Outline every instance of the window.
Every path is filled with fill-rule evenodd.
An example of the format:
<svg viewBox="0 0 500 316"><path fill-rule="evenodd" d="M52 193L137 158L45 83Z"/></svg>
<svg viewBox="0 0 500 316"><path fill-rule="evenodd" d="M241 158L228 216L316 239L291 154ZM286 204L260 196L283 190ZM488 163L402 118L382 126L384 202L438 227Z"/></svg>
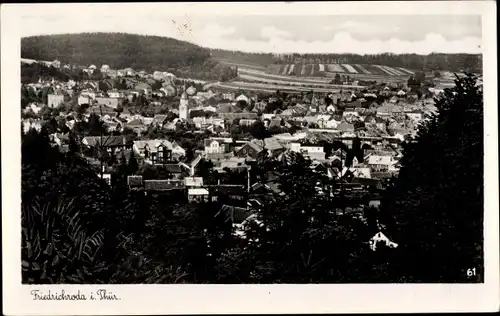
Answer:
<svg viewBox="0 0 500 316"><path fill-rule="evenodd" d="M167 149L168 148L164 147L164 157L167 161L171 161L172 159L172 151Z"/></svg>

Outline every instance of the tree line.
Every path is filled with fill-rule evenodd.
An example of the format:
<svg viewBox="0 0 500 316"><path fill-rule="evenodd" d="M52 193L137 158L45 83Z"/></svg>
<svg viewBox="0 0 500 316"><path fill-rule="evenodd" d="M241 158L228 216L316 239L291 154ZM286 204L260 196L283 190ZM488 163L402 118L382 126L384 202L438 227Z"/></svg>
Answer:
<svg viewBox="0 0 500 316"><path fill-rule="evenodd" d="M226 81L237 76L230 67L223 66L210 59L210 54L208 50L194 44L165 37L137 35L122 33L82 33L80 34L69 34L26 37L21 39L21 57L33 59L51 61L58 59L64 64L78 65L87 67L93 64L98 68L102 65L107 65L114 69L120 69L131 68L135 70L144 70L148 72L159 71L168 71L180 77L189 77L208 80ZM80 69L72 76L83 76ZM27 74L25 80L29 78Z"/></svg>
<svg viewBox="0 0 500 316"><path fill-rule="evenodd" d="M28 63L21 63L21 82L25 84L38 82L40 79L45 80L49 80L53 79L62 82L66 82L69 80L79 81L88 80L96 81L103 80L110 76L96 69L91 73L83 71L82 67L70 68L58 68L51 66L47 66L40 63L26 64ZM169 68L167 71L172 73L176 76L186 78L195 78L203 80L215 80L223 82L236 78L238 74L237 68L230 67L213 61L208 61L199 66L180 68ZM136 79L140 77L136 76L131 77ZM126 85L122 87L125 89Z"/></svg>
<svg viewBox="0 0 500 316"><path fill-rule="evenodd" d="M113 69L121 69L129 67L136 69L153 70L158 67L161 69L165 68L180 68L202 64L210 55L208 50L190 43L166 37L137 35L124 33L81 33L79 34L70 34L39 36L26 37L21 39L21 55L25 58L50 61L57 59L66 63L88 66L92 64L99 66L103 64L109 65Z"/></svg>
<svg viewBox="0 0 500 316"><path fill-rule="evenodd" d="M272 64L313 64L317 63L326 64L338 63L357 64L369 64L384 65L392 67L400 67L417 70L445 70L455 72L461 72L466 71L478 73L482 73L482 55L478 54L454 54L432 53L427 55L409 54L394 54L390 53L357 55L359 54L301 54L295 53L291 54L249 53L236 51L218 50L211 50L212 55L222 60L245 64L254 64L266 67Z"/></svg>

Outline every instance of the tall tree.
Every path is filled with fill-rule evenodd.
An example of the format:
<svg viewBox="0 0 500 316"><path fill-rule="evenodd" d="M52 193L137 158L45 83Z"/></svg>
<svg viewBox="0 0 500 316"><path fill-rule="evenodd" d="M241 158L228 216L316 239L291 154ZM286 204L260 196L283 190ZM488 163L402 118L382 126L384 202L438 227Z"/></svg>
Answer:
<svg viewBox="0 0 500 316"><path fill-rule="evenodd" d="M374 265L366 265L364 261L368 255L364 241L363 231L367 228L360 222L349 216L336 215L335 209L338 205L336 199L330 195L334 182L326 174L311 167L311 161L298 153L289 153L280 160L268 160L260 162L256 166L256 172L267 173L267 177L259 177L259 182L270 183L278 190L264 194L256 192L250 198L261 202L254 207L257 221L251 222L245 232L246 239L242 248L221 259L220 263L237 264L241 268L234 272L238 279L246 278L245 282L268 283L353 282L363 279L371 279ZM242 269L247 269L246 276Z"/></svg>
<svg viewBox="0 0 500 316"><path fill-rule="evenodd" d="M421 124L416 138L405 144L399 177L387 194L387 200L383 209L392 232L401 246L399 274L418 282L462 282L482 280L483 250L483 100L482 87L477 85L477 79L470 74L463 78L457 78L455 88L446 89L444 95L437 102L438 113L430 117L425 123ZM475 275L471 272L467 274L467 269L475 269Z"/></svg>
<svg viewBox="0 0 500 316"><path fill-rule="evenodd" d="M259 120L259 121L254 122L251 127L250 132L251 134L254 138L262 140L266 138L268 135L267 131L262 121Z"/></svg>
<svg viewBox="0 0 500 316"><path fill-rule="evenodd" d="M137 160L133 151L131 151L128 163L128 172L132 174L135 174L138 170L139 168Z"/></svg>

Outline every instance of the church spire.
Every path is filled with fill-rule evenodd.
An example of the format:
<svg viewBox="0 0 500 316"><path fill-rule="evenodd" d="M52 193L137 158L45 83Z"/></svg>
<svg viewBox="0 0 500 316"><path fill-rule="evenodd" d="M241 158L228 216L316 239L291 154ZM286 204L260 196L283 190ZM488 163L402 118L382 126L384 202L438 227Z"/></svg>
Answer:
<svg viewBox="0 0 500 316"><path fill-rule="evenodd" d="M185 82L184 81L183 88L181 95L181 99L187 99L186 86Z"/></svg>

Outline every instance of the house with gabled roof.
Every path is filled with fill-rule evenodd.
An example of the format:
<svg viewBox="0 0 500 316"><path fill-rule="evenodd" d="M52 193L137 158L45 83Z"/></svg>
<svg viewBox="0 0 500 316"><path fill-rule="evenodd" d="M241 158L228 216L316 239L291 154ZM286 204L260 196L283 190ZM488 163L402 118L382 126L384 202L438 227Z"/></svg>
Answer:
<svg viewBox="0 0 500 316"><path fill-rule="evenodd" d="M395 104L399 101L398 97L396 96L394 96L390 98L389 102Z"/></svg>
<svg viewBox="0 0 500 316"><path fill-rule="evenodd" d="M147 128L142 119L134 118L136 119L132 119L125 124L125 127L132 129L134 131L139 134L144 131L148 129Z"/></svg>
<svg viewBox="0 0 500 316"><path fill-rule="evenodd" d="M243 145L240 149L236 151L236 155L239 157L249 157L255 159L262 157L265 153L264 147L257 144L253 142L247 142L247 143Z"/></svg>
<svg viewBox="0 0 500 316"><path fill-rule="evenodd" d="M185 156L186 153L184 149L174 142L173 143L165 139L155 139L153 140L144 140L134 141L133 146L134 152L135 152L146 160L150 160L153 164L156 163L163 163L170 162L174 160L177 160L181 157Z"/></svg>
<svg viewBox="0 0 500 316"><path fill-rule="evenodd" d="M164 125L167 118L167 115L163 114L156 114L153 119L153 123L159 126L163 126Z"/></svg>
<svg viewBox="0 0 500 316"><path fill-rule="evenodd" d="M204 139L204 141L205 153L210 154L215 154L219 153L220 154L229 152L230 144L232 143L232 139L230 138L226 139L224 138L207 138L209 139Z"/></svg>
<svg viewBox="0 0 500 316"><path fill-rule="evenodd" d="M394 156L388 156L370 155L367 162L366 163L371 169L373 171L379 172L383 171L387 171L393 167L396 162L393 157Z"/></svg>
<svg viewBox="0 0 500 316"><path fill-rule="evenodd" d="M98 153L101 148L105 150L110 153L115 153L123 151L129 149L131 149L133 144L127 141L126 137L122 136L105 135L103 136L87 136L82 139L82 144L95 153Z"/></svg>

